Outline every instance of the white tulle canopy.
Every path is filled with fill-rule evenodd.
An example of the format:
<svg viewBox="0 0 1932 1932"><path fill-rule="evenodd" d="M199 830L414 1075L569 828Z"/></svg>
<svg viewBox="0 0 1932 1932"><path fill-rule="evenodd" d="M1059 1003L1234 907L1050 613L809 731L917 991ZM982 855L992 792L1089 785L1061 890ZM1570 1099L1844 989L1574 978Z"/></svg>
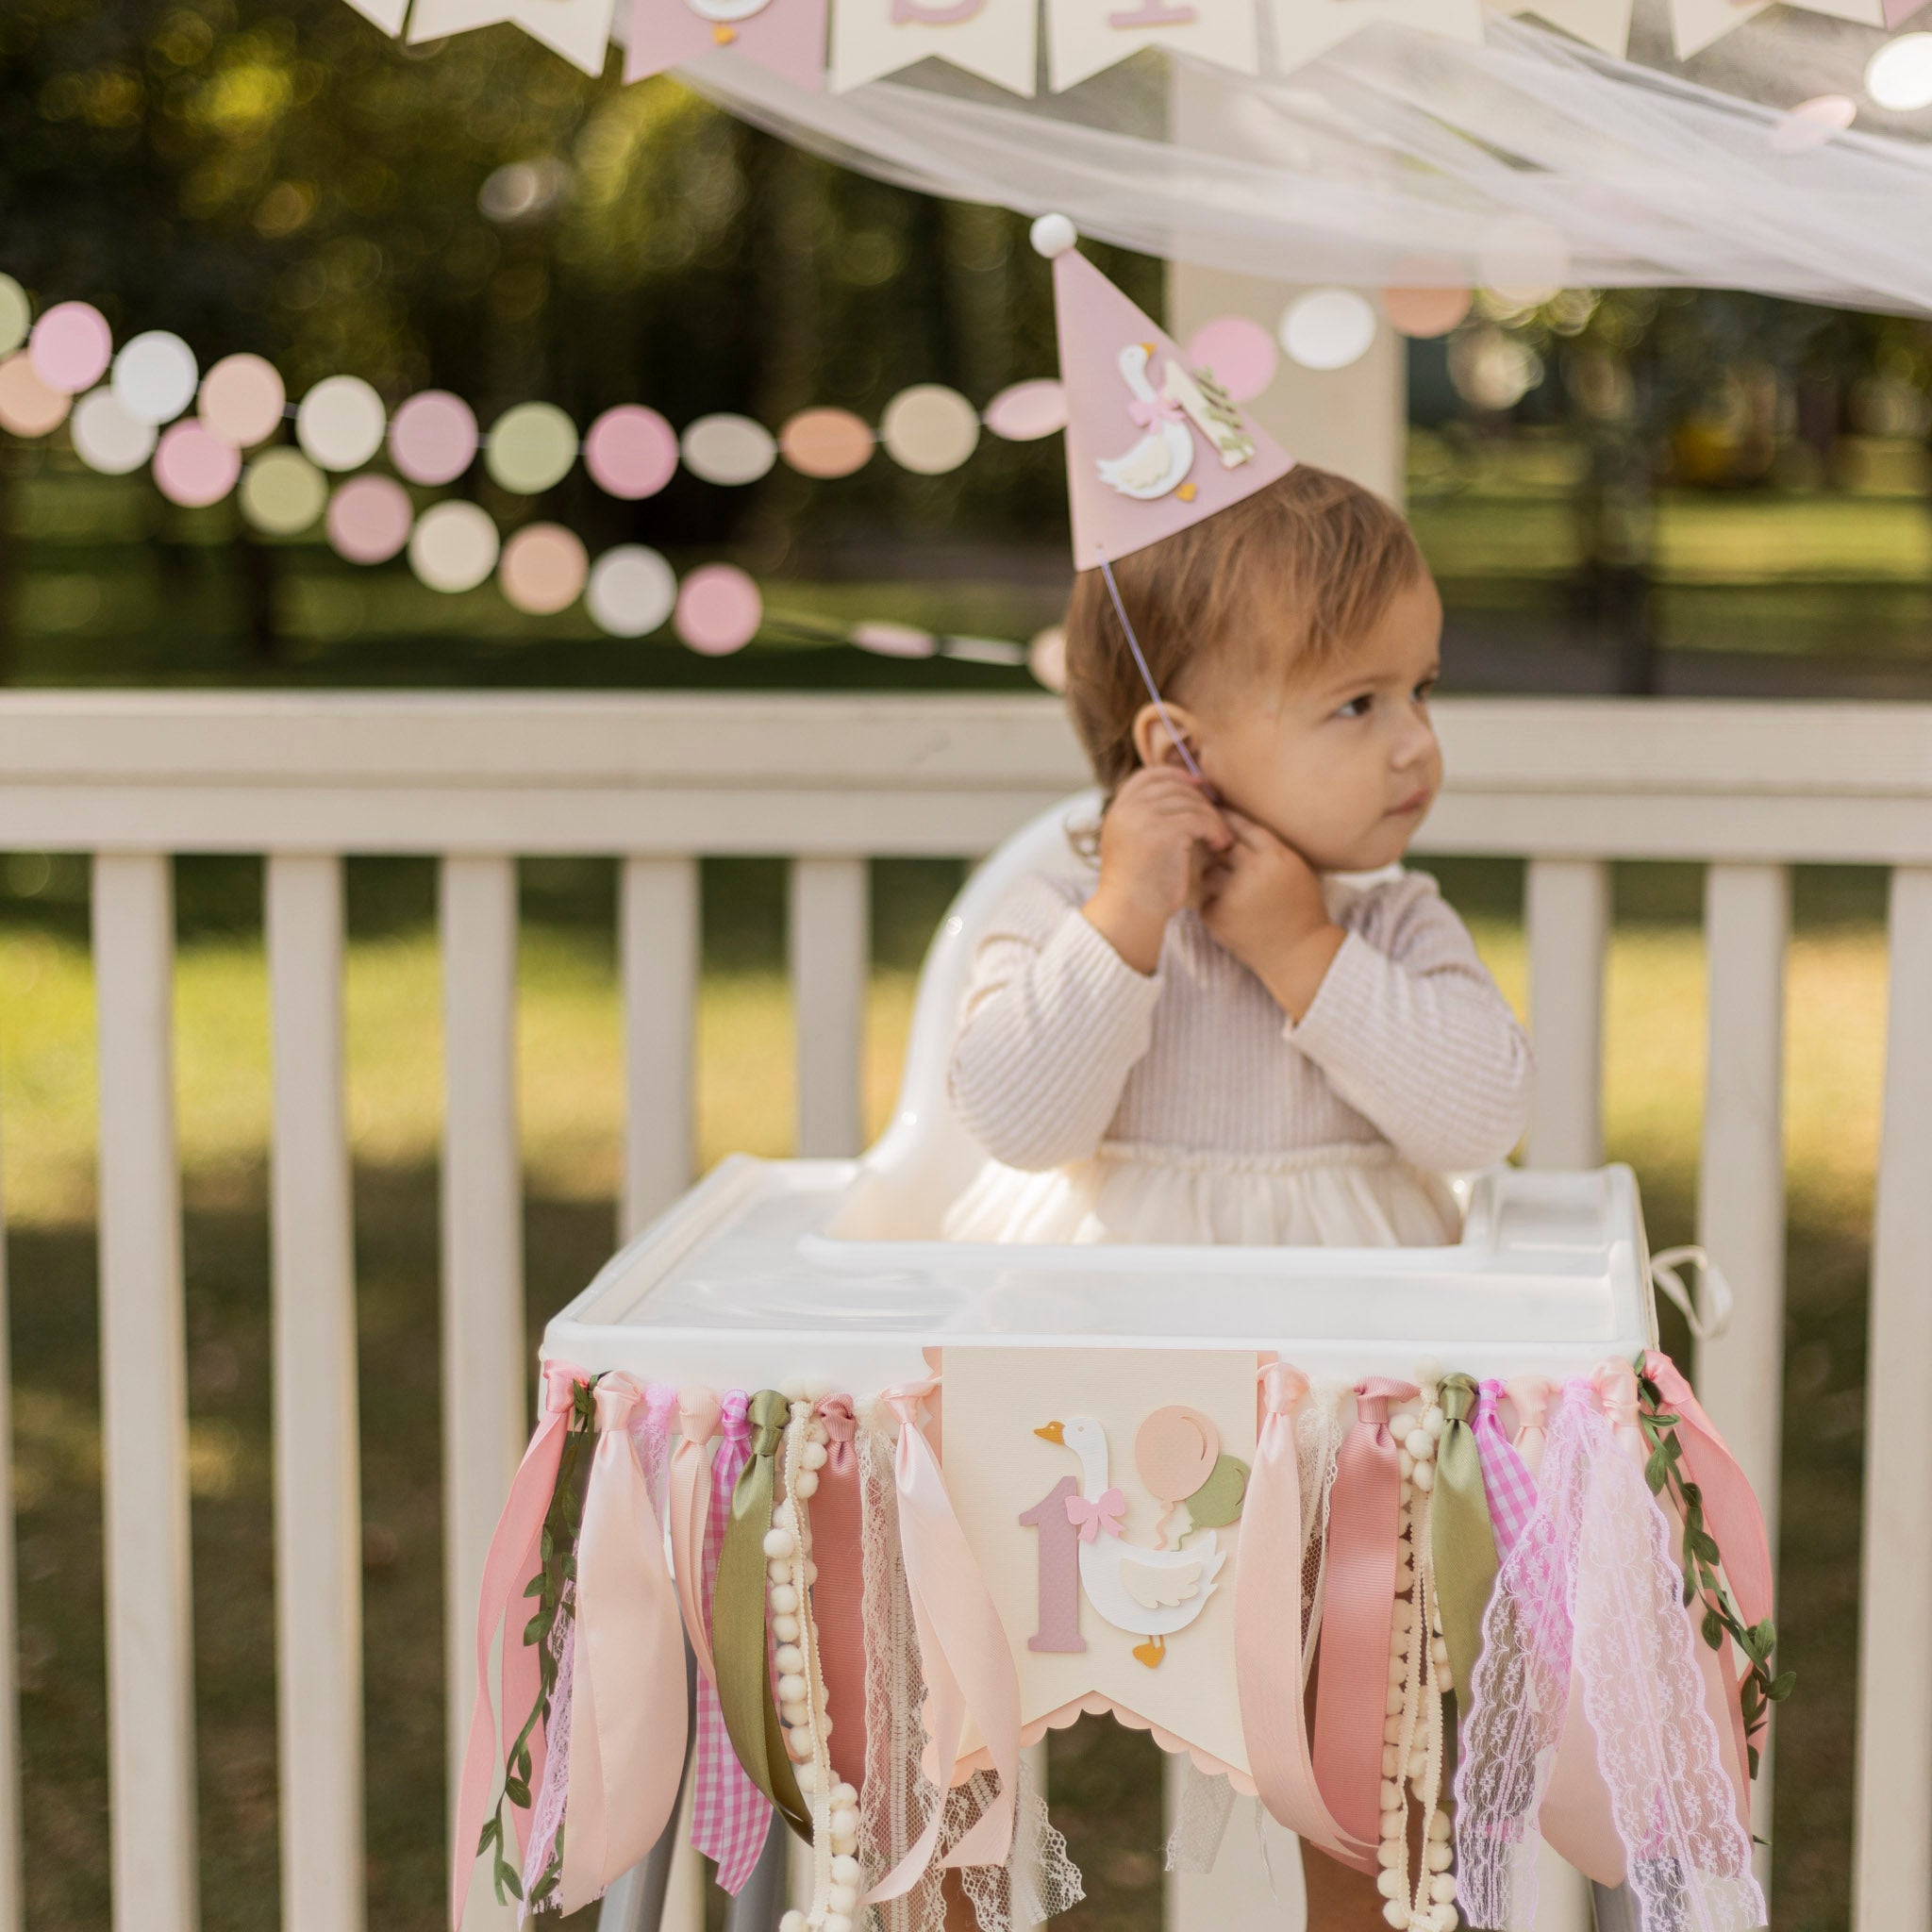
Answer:
<svg viewBox="0 0 1932 1932"><path fill-rule="evenodd" d="M1305 283L1730 287L1852 307L1932 313L1932 114L1883 112L1862 98L1862 73L1883 32L1777 8L1688 63L1618 58L1526 20L1491 16L1476 45L1377 21L1295 72L1243 74L1177 56L1147 55L1067 92L1022 101L934 61L844 93L803 90L749 62L710 56L681 71L693 87L751 121L858 168L937 193L1072 216L1085 232L1164 257ZM1856 105L1860 124L1844 131L1829 122ZM1823 95L1841 97L1795 116L1790 109Z"/></svg>

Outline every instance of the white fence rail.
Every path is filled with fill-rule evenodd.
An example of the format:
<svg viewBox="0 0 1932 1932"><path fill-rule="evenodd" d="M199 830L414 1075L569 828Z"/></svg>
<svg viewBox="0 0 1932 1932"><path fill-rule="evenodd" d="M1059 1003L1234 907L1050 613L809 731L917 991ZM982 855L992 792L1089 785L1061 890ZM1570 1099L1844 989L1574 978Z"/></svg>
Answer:
<svg viewBox="0 0 1932 1932"><path fill-rule="evenodd" d="M412 852L441 858L448 1083L443 1176L443 1360L451 1759L468 1723L465 1629L488 1539L525 1427L513 1044L518 856L617 855L628 1119L621 1225L632 1231L691 1179L699 856L752 852L791 857L800 1148L841 1153L857 1145L870 856L978 855L1085 775L1058 707L1046 699L200 696L24 694L0 698L0 850L92 854L101 1076L100 1221L114 1923L121 1932L189 1932L196 1918L180 1212L170 1030L173 854L265 853L275 1090L273 1232L284 1924L292 1932L358 1932L363 1923L360 1622L352 1242L342 1099L342 857ZM1600 1158L1602 997L1613 858L1706 861L1710 1024L1700 1222L1740 1291L1736 1322L1698 1364L1709 1402L1774 1514L1782 1359L1782 975L1792 862L1868 862L1891 866L1890 1034L1872 1284L1869 1456L1886 1479L1867 1486L1855 1889L1859 1932L1932 1932L1932 1453L1920 1422L1932 1359L1932 709L1906 707L1472 700L1439 705L1451 780L1420 849L1524 858L1532 1010L1542 1073L1529 1156L1542 1165ZM0 1932L21 1920L17 1770L10 1678L0 1721ZM0 1657L12 1660L11 1535L0 1537Z"/></svg>

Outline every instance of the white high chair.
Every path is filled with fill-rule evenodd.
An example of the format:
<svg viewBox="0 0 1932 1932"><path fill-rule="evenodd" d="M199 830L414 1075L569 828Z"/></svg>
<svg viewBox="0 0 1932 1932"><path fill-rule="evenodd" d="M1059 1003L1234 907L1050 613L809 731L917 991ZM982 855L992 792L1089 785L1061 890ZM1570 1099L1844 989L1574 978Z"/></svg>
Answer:
<svg viewBox="0 0 1932 1932"><path fill-rule="evenodd" d="M767 1160L733 1154L622 1250L545 1329L543 1356L594 1371L623 1369L649 1380L753 1389L803 1379L870 1395L890 1383L927 1373L924 1350L979 1344L1274 1348L1316 1378L1408 1372L1426 1360L1484 1375L1587 1374L1606 1357L1657 1345L1647 1246L1634 1178L1624 1165L1574 1174L1499 1167L1455 1183L1466 1208L1460 1242L1441 1248L1283 1249L1172 1245L1017 1246L940 1241L941 1218L988 1158L953 1110L945 1082L952 1033L980 933L1008 887L1024 872L1078 866L1068 829L1096 816L1099 795L1088 791L1056 806L1012 836L972 876L947 913L924 962L897 1106L881 1140L857 1159ZM1213 1874L1169 1876L1169 1926L1231 1923L1291 1932L1302 1923L1297 1872L1264 1873L1253 1834L1233 1831ZM656 1932L670 1836L605 1902L604 1932ZM1591 1887L1545 1850L1538 1932L1574 1932L1591 1922ZM781 1874L774 1865L733 1913L734 1927L766 1918ZM1628 1900L1597 1889L1598 1932L1624 1932Z"/></svg>
<svg viewBox="0 0 1932 1932"><path fill-rule="evenodd" d="M1018 874L1078 863L1066 830L1095 812L1091 792L1058 804L1010 838L972 877L942 922L922 971L899 1100L890 1128L858 1158L769 1161L733 1154L613 1258L545 1330L544 1355L592 1368L746 1387L805 1377L866 1394L924 1370L924 1348L980 1342L1279 1348L1313 1375L1406 1373L1427 1359L1485 1374L1588 1373L1604 1356L1656 1345L1647 1248L1634 1179L1623 1165L1584 1173L1529 1172L1503 1165L1470 1179L1460 1243L1436 1248L1255 1248L1169 1245L1020 1246L940 1241L941 1216L988 1158L957 1117L945 1091L949 1044L974 950L992 908Z"/></svg>

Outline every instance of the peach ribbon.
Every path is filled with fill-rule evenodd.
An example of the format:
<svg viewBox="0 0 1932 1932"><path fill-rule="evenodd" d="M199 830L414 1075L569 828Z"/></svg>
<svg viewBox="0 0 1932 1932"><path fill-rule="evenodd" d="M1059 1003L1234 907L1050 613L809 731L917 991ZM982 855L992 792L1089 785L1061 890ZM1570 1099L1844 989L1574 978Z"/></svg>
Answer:
<svg viewBox="0 0 1932 1932"><path fill-rule="evenodd" d="M1278 1823L1328 1855L1368 1872L1374 1868L1375 1841L1356 1840L1332 1817L1317 1785L1306 1723L1300 1641L1303 1546L1294 1411L1310 1387L1301 1371L1277 1361L1259 1369L1260 1416L1256 1457L1244 1503L1235 1590L1234 1624L1237 1690L1249 1764L1261 1801Z"/></svg>
<svg viewBox="0 0 1932 1932"><path fill-rule="evenodd" d="M704 1604L704 1550L709 1503L708 1446L719 1426L723 1405L713 1390L692 1385L676 1391L679 1437L672 1455L668 1482L668 1505L673 1573L685 1630L700 1672L713 1685L716 1675Z"/></svg>
<svg viewBox="0 0 1932 1932"><path fill-rule="evenodd" d="M939 1793L924 1830L895 1866L863 1895L861 1905L884 1903L912 1889L932 1860L969 1718L986 1743L998 1782L997 1793L977 1821L940 1860L942 1868L1005 1864L1011 1851L1020 1747L1020 1691L1010 1644L953 1507L937 1459L921 1428L922 1404L939 1384L931 1378L889 1389L880 1396L901 1424L894 1466L904 1563L927 1692L924 1721L931 1744L933 1779Z"/></svg>
<svg viewBox="0 0 1932 1932"><path fill-rule="evenodd" d="M475 1697L459 1786L451 1877L451 1924L459 1928L497 1769L497 1724L490 1689L490 1654L498 1624L505 1624L503 1674L505 1711L525 1711L534 1706L540 1681L537 1653L508 1622L522 1602L522 1590L536 1564L543 1522L552 1501L575 1389L589 1378L579 1368L560 1363L545 1363L542 1373L543 1411L520 1464L486 1556L477 1610ZM541 1780L541 1729L531 1738L533 1793ZM528 1808L511 1807L521 1845L527 1827Z"/></svg>
<svg viewBox="0 0 1932 1932"><path fill-rule="evenodd" d="M1416 1398L1416 1385L1390 1377L1369 1376L1356 1386L1357 1421L1341 1443L1331 1497L1329 1544L1318 1672L1314 1766L1320 1790L1331 1813L1354 1839L1374 1844L1378 1836L1383 1721L1391 1643L1400 1506L1399 1446L1387 1426L1390 1403Z"/></svg>
<svg viewBox="0 0 1932 1932"><path fill-rule="evenodd" d="M1557 1393L1557 1386L1550 1378L1527 1375L1510 1378L1506 1385L1506 1394L1517 1412L1518 1425L1513 1444L1533 1479L1539 1475L1546 1443L1549 1410Z"/></svg>
<svg viewBox="0 0 1932 1932"><path fill-rule="evenodd" d="M595 1390L597 1445L589 1480L578 1542L570 1750L566 1792L564 1855L557 1907L565 1915L591 1902L650 1850L673 1815L681 1784L688 1722L678 1600L665 1561L663 1535L628 1426L643 1393L627 1375L602 1376Z"/></svg>

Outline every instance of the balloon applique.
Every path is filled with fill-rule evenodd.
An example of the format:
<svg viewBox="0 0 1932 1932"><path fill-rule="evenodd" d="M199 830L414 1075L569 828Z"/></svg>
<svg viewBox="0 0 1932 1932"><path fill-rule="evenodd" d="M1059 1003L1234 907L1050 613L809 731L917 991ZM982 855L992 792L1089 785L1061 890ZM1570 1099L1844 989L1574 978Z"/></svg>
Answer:
<svg viewBox="0 0 1932 1932"><path fill-rule="evenodd" d="M1221 1452L1220 1435L1213 1422L1198 1409L1176 1404L1151 1412L1135 1435L1136 1468L1145 1488L1163 1505L1156 1528L1171 1549L1193 1530L1227 1527L1241 1515L1249 1472L1246 1462ZM1177 1510L1185 1512L1178 1527L1170 1531L1169 1524Z"/></svg>

